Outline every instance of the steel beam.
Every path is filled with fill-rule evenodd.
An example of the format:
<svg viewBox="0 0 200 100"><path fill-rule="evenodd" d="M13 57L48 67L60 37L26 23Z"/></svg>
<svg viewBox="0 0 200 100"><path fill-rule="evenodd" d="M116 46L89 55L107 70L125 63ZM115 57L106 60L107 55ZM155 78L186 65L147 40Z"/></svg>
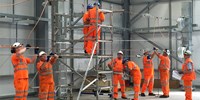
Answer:
<svg viewBox="0 0 200 100"><path fill-rule="evenodd" d="M133 33L144 39L151 44L161 50L163 50L165 49L161 47L152 41L148 39L144 36L143 37L140 33L134 32ZM175 56L171 54L170 57L171 57L181 63L182 63L184 62Z"/></svg>
<svg viewBox="0 0 200 100"><path fill-rule="evenodd" d="M129 3L130 5L130 0L124 0L124 7L123 5L125 12L124 10L122 25L123 23L123 27L128 28L130 27L130 19L129 21L130 17L130 14L126 12L129 12L130 10L129 6L130 8ZM123 48L125 49L124 54L125 52L125 56L126 56L130 55L130 51L128 51L130 48L130 41L124 41L123 43ZM131 35L130 37L130 31L128 30L124 30L122 35L123 39L124 40L130 40L131 38L130 39Z"/></svg>
<svg viewBox="0 0 200 100"><path fill-rule="evenodd" d="M154 4L160 1L161 0L155 0L151 2L144 8L136 15L132 18L131 17L130 23L132 24L133 21L137 18L143 13L148 10L150 10L150 7Z"/></svg>
<svg viewBox="0 0 200 100"><path fill-rule="evenodd" d="M118 5L123 6L123 3L116 2L108 0L103 0L101 1L105 2Z"/></svg>
<svg viewBox="0 0 200 100"><path fill-rule="evenodd" d="M148 2L154 1L153 0L146 0L146 1L143 0L143 1L141 0L140 2L131 2L131 5L144 5L144 4L148 4ZM185 1L188 2L188 0L172 0L172 2L177 2L178 1L179 2ZM169 0L160 0L160 2L166 3L165 2L169 2ZM143 2L143 1L145 1ZM142 2L141 2L142 1Z"/></svg>
<svg viewBox="0 0 200 100"><path fill-rule="evenodd" d="M38 17L28 16L20 15L12 14L0 13L0 15L1 19L2 17L13 18L17 18L25 20L37 20L40 18ZM41 21L44 21L47 22L51 20L47 18L41 18L40 22Z"/></svg>

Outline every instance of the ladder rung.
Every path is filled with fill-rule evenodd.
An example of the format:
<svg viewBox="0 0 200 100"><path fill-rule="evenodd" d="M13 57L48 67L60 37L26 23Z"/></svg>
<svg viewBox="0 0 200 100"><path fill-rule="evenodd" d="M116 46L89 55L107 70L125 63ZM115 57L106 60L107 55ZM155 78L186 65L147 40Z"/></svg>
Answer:
<svg viewBox="0 0 200 100"><path fill-rule="evenodd" d="M73 53L75 54L62 54L62 58L66 58L64 57L69 58L90 58L91 55L85 54L77 54ZM103 58L112 58L112 55L95 55L92 57L96 58L94 57Z"/></svg>
<svg viewBox="0 0 200 100"><path fill-rule="evenodd" d="M98 40L98 42L114 42L111 40Z"/></svg>
<svg viewBox="0 0 200 100"><path fill-rule="evenodd" d="M59 70L61 71L55 71L55 73L66 73L68 71L64 70Z"/></svg>
<svg viewBox="0 0 200 100"><path fill-rule="evenodd" d="M103 25L99 24L99 26L106 28L112 28L114 26L107 25Z"/></svg>
<svg viewBox="0 0 200 100"><path fill-rule="evenodd" d="M106 73L110 74L108 73L113 73L113 71L100 71L97 73L102 74L108 74Z"/></svg>
<svg viewBox="0 0 200 100"><path fill-rule="evenodd" d="M113 11L105 9L100 9L101 12L110 13L114 12Z"/></svg>
<svg viewBox="0 0 200 100"><path fill-rule="evenodd" d="M101 86L103 87L99 86L101 90L102 89L109 89L113 87L111 86Z"/></svg>

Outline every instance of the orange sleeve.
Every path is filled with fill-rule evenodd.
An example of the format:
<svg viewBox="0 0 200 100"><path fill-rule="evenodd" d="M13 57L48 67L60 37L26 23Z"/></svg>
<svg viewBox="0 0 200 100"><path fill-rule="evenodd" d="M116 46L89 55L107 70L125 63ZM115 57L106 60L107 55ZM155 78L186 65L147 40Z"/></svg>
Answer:
<svg viewBox="0 0 200 100"><path fill-rule="evenodd" d="M83 16L83 22L86 23L88 22L89 17L89 13L87 12L85 12Z"/></svg>
<svg viewBox="0 0 200 100"><path fill-rule="evenodd" d="M101 21L104 22L105 18L105 16L103 12L100 12L100 16L99 16Z"/></svg>
<svg viewBox="0 0 200 100"><path fill-rule="evenodd" d="M132 64L129 62L128 61L128 66L126 66L130 69L128 70L132 70L133 68L133 64Z"/></svg>
<svg viewBox="0 0 200 100"><path fill-rule="evenodd" d="M31 63L31 59L29 58L25 58L28 65L29 64Z"/></svg>
<svg viewBox="0 0 200 100"><path fill-rule="evenodd" d="M38 62L36 67L39 72L40 70L40 68L42 63L40 62Z"/></svg>
<svg viewBox="0 0 200 100"><path fill-rule="evenodd" d="M114 63L114 59L113 59L107 64L112 67L111 65Z"/></svg>
<svg viewBox="0 0 200 100"><path fill-rule="evenodd" d="M17 59L16 55L12 55L11 59L12 63L12 64L16 65L19 59Z"/></svg>
<svg viewBox="0 0 200 100"><path fill-rule="evenodd" d="M163 59L163 57L160 53L158 57L159 59Z"/></svg>
<svg viewBox="0 0 200 100"><path fill-rule="evenodd" d="M55 64L56 62L56 58L54 57L52 57L49 62L51 64Z"/></svg>

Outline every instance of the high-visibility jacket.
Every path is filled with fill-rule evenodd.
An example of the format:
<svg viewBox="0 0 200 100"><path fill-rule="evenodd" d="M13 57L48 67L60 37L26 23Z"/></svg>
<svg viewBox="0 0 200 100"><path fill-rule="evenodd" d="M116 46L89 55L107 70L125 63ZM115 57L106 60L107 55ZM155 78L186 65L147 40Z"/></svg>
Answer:
<svg viewBox="0 0 200 100"><path fill-rule="evenodd" d="M154 69L153 60L151 59L147 59L147 56L144 56L143 59L143 64L144 70L143 68L144 72L144 76L150 76L154 74Z"/></svg>
<svg viewBox="0 0 200 100"><path fill-rule="evenodd" d="M193 72L189 73L184 73L182 77L182 80L195 80L196 78L196 76L193 62L189 57L188 60L187 58L182 66L182 71L185 72L189 71L188 66L188 65L190 62L192 66L191 71Z"/></svg>
<svg viewBox="0 0 200 100"><path fill-rule="evenodd" d="M132 61L128 61L127 63L128 63L127 67L128 67L131 73L131 74L135 79L140 78L141 78L141 73L140 69L138 65Z"/></svg>
<svg viewBox="0 0 200 100"><path fill-rule="evenodd" d="M13 65L14 69L14 78L16 79L23 78L25 78L23 79L28 78L28 65L26 65L31 63L31 59L29 58L24 57L23 55L19 55L15 53L15 55L14 53L11 57L11 61Z"/></svg>
<svg viewBox="0 0 200 100"><path fill-rule="evenodd" d="M123 64L122 63L122 59L114 58L116 59L114 59L110 62L107 64L112 67L114 72L123 72L124 68Z"/></svg>
<svg viewBox="0 0 200 100"><path fill-rule="evenodd" d="M158 57L159 57L160 61L159 67L159 71L169 71L170 69L170 60L168 56L164 56L160 54Z"/></svg>
<svg viewBox="0 0 200 100"><path fill-rule="evenodd" d="M98 9L95 7L94 7L88 11L89 16L90 24L95 24L97 19L97 15L96 11L98 11L98 19L98 23L102 23L105 19L105 17L104 13L99 10L100 9L96 10Z"/></svg>
<svg viewBox="0 0 200 100"><path fill-rule="evenodd" d="M89 15L88 11L84 13L83 18L83 23L85 24L89 24L90 20L89 22Z"/></svg>
<svg viewBox="0 0 200 100"><path fill-rule="evenodd" d="M52 64L56 63L55 62L55 59L50 59L50 61L48 62L39 61L37 64L37 69L39 73L39 77L40 83L54 83L53 76Z"/></svg>

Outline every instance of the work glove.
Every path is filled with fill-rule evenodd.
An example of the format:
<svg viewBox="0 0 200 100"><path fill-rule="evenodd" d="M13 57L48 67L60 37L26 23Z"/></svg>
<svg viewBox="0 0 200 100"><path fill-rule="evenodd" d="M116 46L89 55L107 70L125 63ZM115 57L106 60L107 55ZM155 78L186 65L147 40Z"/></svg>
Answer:
<svg viewBox="0 0 200 100"><path fill-rule="evenodd" d="M158 50L158 48L154 47L153 48L154 51Z"/></svg>
<svg viewBox="0 0 200 100"><path fill-rule="evenodd" d="M147 59L150 60L151 59L151 55L147 55Z"/></svg>
<svg viewBox="0 0 200 100"><path fill-rule="evenodd" d="M31 47L33 47L29 44L27 44L26 47L28 49Z"/></svg>
<svg viewBox="0 0 200 100"><path fill-rule="evenodd" d="M34 50L35 55L36 54L39 54L39 47L36 47Z"/></svg>
<svg viewBox="0 0 200 100"><path fill-rule="evenodd" d="M47 62L49 62L51 56L47 56Z"/></svg>
<svg viewBox="0 0 200 100"><path fill-rule="evenodd" d="M48 55L52 56L56 55L54 54L57 54L52 52Z"/></svg>
<svg viewBox="0 0 200 100"><path fill-rule="evenodd" d="M11 47L11 53L16 53L16 49L13 47Z"/></svg>
<svg viewBox="0 0 200 100"><path fill-rule="evenodd" d="M180 71L177 73L182 74L183 74L183 71Z"/></svg>

